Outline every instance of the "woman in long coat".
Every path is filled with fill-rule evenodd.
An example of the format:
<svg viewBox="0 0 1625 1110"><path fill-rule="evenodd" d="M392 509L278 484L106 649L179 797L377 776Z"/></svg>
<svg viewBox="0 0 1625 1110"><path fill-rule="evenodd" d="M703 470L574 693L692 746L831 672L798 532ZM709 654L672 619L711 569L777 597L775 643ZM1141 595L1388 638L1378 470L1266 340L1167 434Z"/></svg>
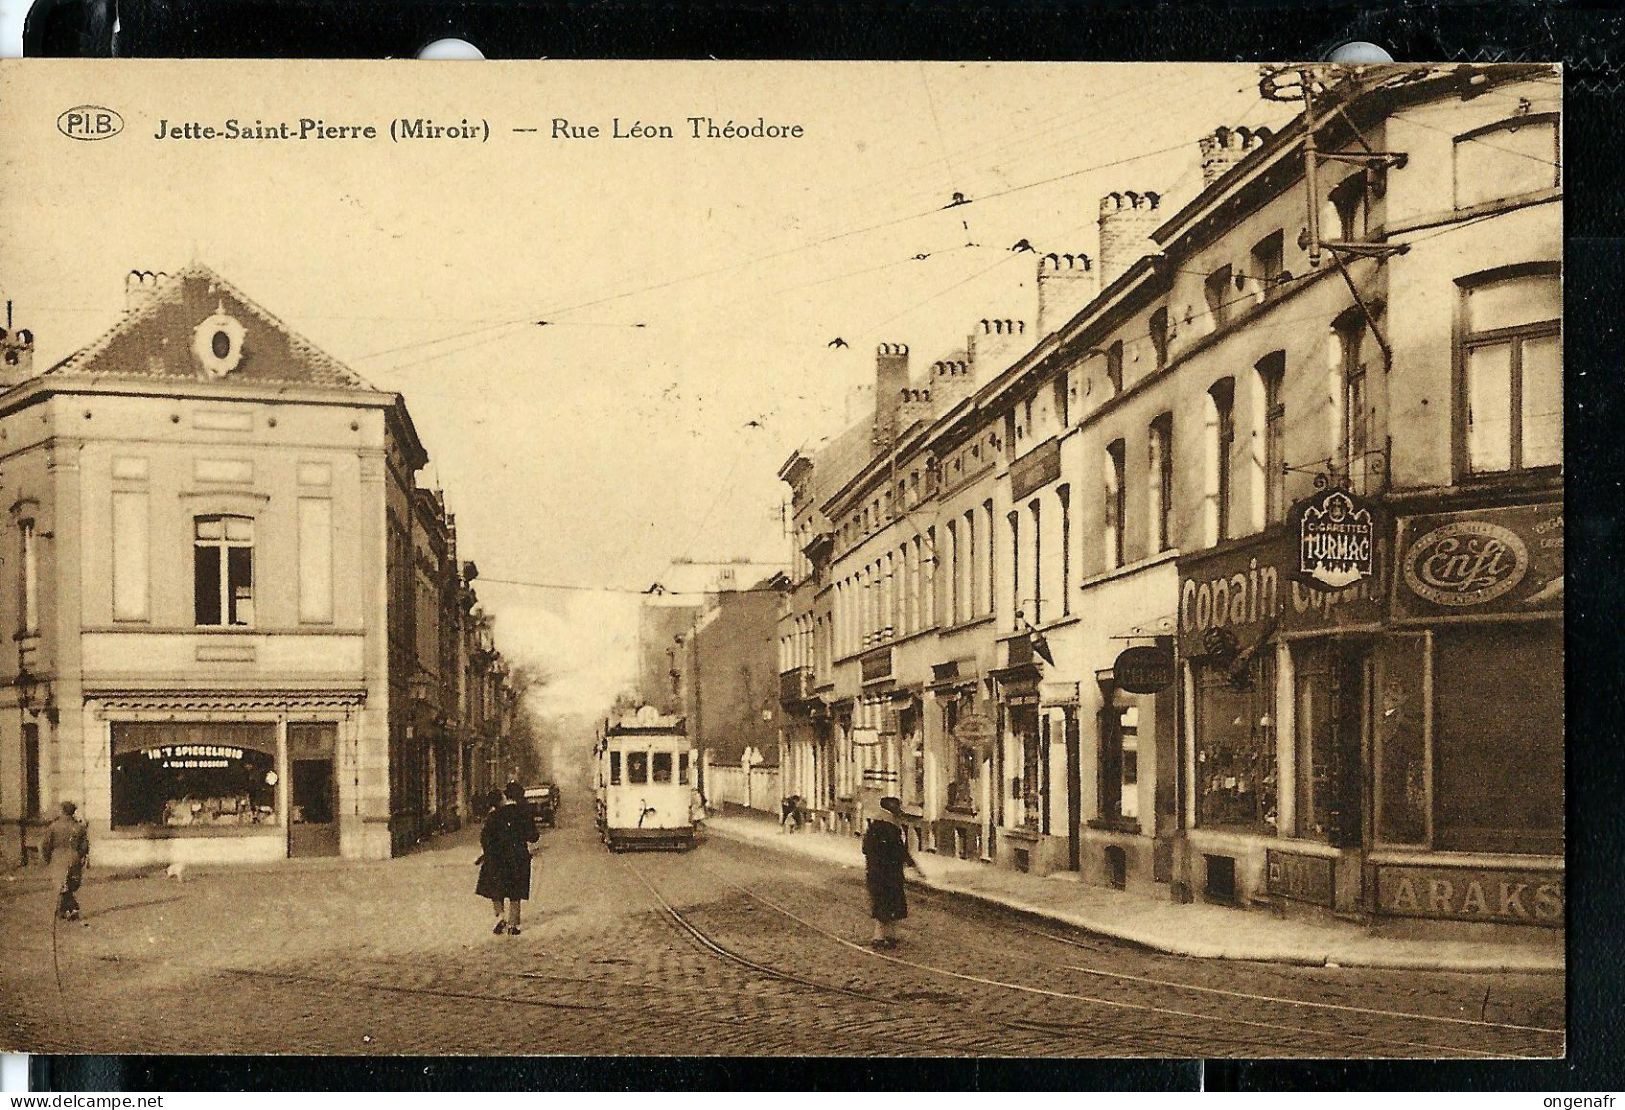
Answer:
<svg viewBox="0 0 1625 1110"><path fill-rule="evenodd" d="M885 797L880 802L883 814L872 821L864 834L862 847L866 862L866 884L875 925L871 946L877 949L891 949L897 946L896 921L906 918L908 913L904 884L904 866L921 871L908 850L900 821L902 801L895 797Z"/></svg>
<svg viewBox="0 0 1625 1110"><path fill-rule="evenodd" d="M88 827L76 817L76 805L71 801L62 801L60 815L49 826L41 845L42 860L50 868L50 875L58 894L57 917L68 920L77 920L81 915L76 896L89 855Z"/></svg>
<svg viewBox="0 0 1625 1110"><path fill-rule="evenodd" d="M539 833L528 806L524 804L524 789L517 783L509 783L503 794L503 803L486 818L481 833L482 852L476 894L491 900L496 913L493 934L520 935L521 902L531 896L531 856L528 845L538 840Z"/></svg>

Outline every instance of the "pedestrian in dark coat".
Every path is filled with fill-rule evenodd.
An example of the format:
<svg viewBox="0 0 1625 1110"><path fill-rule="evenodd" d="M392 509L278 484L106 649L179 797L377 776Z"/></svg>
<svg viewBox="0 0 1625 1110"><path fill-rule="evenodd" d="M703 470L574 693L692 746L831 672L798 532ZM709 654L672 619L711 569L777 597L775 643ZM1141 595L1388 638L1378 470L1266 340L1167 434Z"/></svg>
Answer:
<svg viewBox="0 0 1625 1110"><path fill-rule="evenodd" d="M529 807L525 805L523 788L517 783L510 783L504 792L503 803L489 815L483 825L481 837L482 852L476 894L491 900L496 913L495 934L520 935L521 902L531 896L531 854L528 845L538 840L539 834Z"/></svg>
<svg viewBox="0 0 1625 1110"><path fill-rule="evenodd" d="M49 826L41 846L42 861L49 867L52 880L58 893L57 916L66 920L77 920L80 916L80 908L75 895L82 882L83 869L87 865L90 846L87 825L76 817L76 805L71 801L62 801L60 815Z"/></svg>
<svg viewBox="0 0 1625 1110"><path fill-rule="evenodd" d="M866 862L866 884L870 901L871 915L875 923L871 946L877 949L889 949L897 947L896 922L907 917L908 912L904 885L904 866L920 869L908 850L900 820L902 809L900 798L886 797L881 800L882 814L873 820L864 834L862 847Z"/></svg>

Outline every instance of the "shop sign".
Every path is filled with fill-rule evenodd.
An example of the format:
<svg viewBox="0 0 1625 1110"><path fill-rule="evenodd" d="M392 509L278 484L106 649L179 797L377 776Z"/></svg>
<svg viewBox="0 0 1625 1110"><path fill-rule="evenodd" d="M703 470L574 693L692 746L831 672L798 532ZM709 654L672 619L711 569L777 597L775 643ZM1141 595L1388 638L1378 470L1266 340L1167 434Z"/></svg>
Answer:
<svg viewBox="0 0 1625 1110"><path fill-rule="evenodd" d="M1040 685L1039 692L1040 705L1053 707L1076 706L1080 701L1079 684L1075 682L1045 682Z"/></svg>
<svg viewBox="0 0 1625 1110"><path fill-rule="evenodd" d="M1012 499L1021 499L1043 486L1057 480L1060 474L1060 441L1052 439L1015 462L1012 466L1010 475Z"/></svg>
<svg viewBox="0 0 1625 1110"><path fill-rule="evenodd" d="M1332 488L1317 493L1293 506L1289 519L1298 550L1294 578L1311 589L1340 590L1374 576L1376 563L1377 531L1374 515L1370 507L1346 489Z"/></svg>
<svg viewBox="0 0 1625 1110"><path fill-rule="evenodd" d="M1401 521L1395 617L1450 616L1489 613L1561 612L1564 596L1564 523L1561 505L1546 504L1410 517Z"/></svg>
<svg viewBox="0 0 1625 1110"><path fill-rule="evenodd" d="M1273 627L1288 632L1317 631L1377 622L1382 618L1383 574L1376 573L1340 590L1312 588L1294 580L1299 549L1291 535L1279 533L1254 543L1179 560L1179 601L1177 615L1180 653L1194 657L1208 654L1207 642L1228 637L1239 643L1253 642ZM1379 572L1382 565L1380 552L1372 564Z"/></svg>
<svg viewBox="0 0 1625 1110"><path fill-rule="evenodd" d="M145 749L144 754L148 760L159 762L165 769L224 769L244 759L244 748L219 745L166 745Z"/></svg>
<svg viewBox="0 0 1625 1110"><path fill-rule="evenodd" d="M1119 654L1112 668L1113 683L1118 689L1130 694L1155 694L1169 687L1175 681L1175 666L1172 648L1141 645L1128 648Z"/></svg>
<svg viewBox="0 0 1625 1110"><path fill-rule="evenodd" d="M892 653L890 647L884 647L867 653L860 658L861 682L868 683L883 680L892 676Z"/></svg>
<svg viewBox="0 0 1625 1110"><path fill-rule="evenodd" d="M1560 874L1494 869L1410 866L1378 866L1377 871L1377 908L1380 913L1397 916L1549 926L1562 926L1565 915L1565 882Z"/></svg>
<svg viewBox="0 0 1625 1110"><path fill-rule="evenodd" d="M1331 858L1297 854L1270 849L1266 851L1267 873L1267 889L1270 894L1294 900L1330 907L1334 904L1334 862Z"/></svg>
<svg viewBox="0 0 1625 1110"><path fill-rule="evenodd" d="M969 713L960 717L956 723L953 732L955 739L962 743L974 745L984 745L992 740L995 731L992 720L983 713Z"/></svg>

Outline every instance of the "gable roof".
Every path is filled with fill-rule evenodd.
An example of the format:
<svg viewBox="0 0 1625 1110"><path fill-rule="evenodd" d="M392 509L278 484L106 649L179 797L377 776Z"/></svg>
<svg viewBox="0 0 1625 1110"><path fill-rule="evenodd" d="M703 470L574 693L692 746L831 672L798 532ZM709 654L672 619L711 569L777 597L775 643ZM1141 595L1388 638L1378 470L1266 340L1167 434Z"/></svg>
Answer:
<svg viewBox="0 0 1625 1110"><path fill-rule="evenodd" d="M229 383L289 385L381 392L353 371L306 340L209 267L195 263L160 283L145 304L130 312L99 338L46 371L46 375L176 382L208 379L192 352L194 329L219 311L235 317L244 327L241 362L221 380Z"/></svg>

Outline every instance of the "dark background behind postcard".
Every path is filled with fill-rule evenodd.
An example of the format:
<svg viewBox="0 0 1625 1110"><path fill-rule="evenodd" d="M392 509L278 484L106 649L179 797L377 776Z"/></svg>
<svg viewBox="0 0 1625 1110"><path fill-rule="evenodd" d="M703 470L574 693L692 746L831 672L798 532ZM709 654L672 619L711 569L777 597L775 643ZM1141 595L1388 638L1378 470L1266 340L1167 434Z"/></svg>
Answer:
<svg viewBox="0 0 1625 1110"><path fill-rule="evenodd" d="M1625 1042L1618 1019L1622 974L1617 952L1622 883L1622 672L1617 606L1625 599L1619 502L1625 491L1625 391L1621 391L1621 136L1625 134L1625 20L1612 5L1475 3L1398 6L1270 3L1163 6L1096 3L545 3L318 0L119 0L99 0L40 0L29 16L24 52L32 56L406 58L440 37L464 37L491 58L952 59L1247 61L1319 58L1349 40L1376 42L1401 62L1559 61L1565 65L1566 367L1571 590L1568 612L1570 1055L1564 1062L1251 1063L634 1059L209 1059L137 1057L34 1057L31 1067L35 1089L804 1089L998 1090L1003 1089L1601 1089L1625 1087Z"/></svg>

